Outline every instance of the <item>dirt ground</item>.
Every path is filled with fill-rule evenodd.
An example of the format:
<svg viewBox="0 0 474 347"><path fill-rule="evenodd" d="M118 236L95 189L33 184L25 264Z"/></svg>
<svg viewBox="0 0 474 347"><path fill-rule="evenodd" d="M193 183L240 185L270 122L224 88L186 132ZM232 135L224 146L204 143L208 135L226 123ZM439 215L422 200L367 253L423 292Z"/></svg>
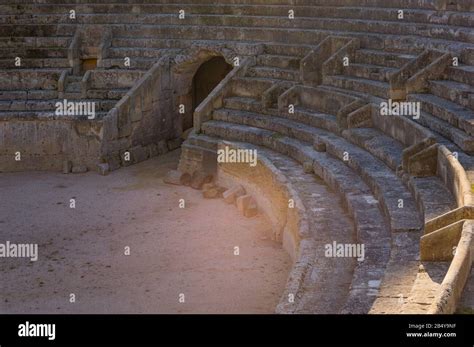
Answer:
<svg viewBox="0 0 474 347"><path fill-rule="evenodd" d="M248 219L241 216L235 206L225 204L222 200L204 200L200 191L164 184L161 180L169 169L176 167L179 150L137 165L116 171L104 177L95 173L71 174L33 172L0 174L0 243L38 243L39 257L36 263L24 258L0 258L0 313L272 313L283 291L292 261L280 245L270 240L270 226L262 215ZM185 199L185 209L179 208L179 199ZM70 209L70 199L75 199L76 207ZM234 247L239 247L240 255L234 255ZM126 247L130 247L130 255L125 255Z"/></svg>

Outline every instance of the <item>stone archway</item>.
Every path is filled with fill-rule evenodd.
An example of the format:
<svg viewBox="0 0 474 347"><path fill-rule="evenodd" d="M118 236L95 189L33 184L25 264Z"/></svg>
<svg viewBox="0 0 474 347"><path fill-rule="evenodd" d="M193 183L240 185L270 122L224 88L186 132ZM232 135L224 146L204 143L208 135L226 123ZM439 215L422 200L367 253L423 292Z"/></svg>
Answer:
<svg viewBox="0 0 474 347"><path fill-rule="evenodd" d="M175 110L178 110L177 118L180 122L176 126L181 129L181 133L193 127L193 114L195 109L231 70L233 61L237 54L232 50L227 48L216 46L218 47L195 47L176 57L172 69L172 79ZM184 112L179 114L180 106L184 106Z"/></svg>
<svg viewBox="0 0 474 347"><path fill-rule="evenodd" d="M193 112L210 93L224 78L232 69L232 66L226 62L222 56L216 56L203 63L196 72L193 78L192 95L193 99L192 110ZM192 116L183 120L183 131L193 127L193 117Z"/></svg>

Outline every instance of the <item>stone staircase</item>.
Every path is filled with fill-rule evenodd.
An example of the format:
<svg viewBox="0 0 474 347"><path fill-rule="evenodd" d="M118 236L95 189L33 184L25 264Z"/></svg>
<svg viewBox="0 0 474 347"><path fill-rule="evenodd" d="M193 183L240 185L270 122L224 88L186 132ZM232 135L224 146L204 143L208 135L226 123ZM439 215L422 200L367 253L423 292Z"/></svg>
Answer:
<svg viewBox="0 0 474 347"><path fill-rule="evenodd" d="M347 93L359 95L369 95L376 99L390 99L390 85L389 81L390 77L404 65L414 59L416 56L412 54L381 51L383 50L359 49L355 53L353 58L349 56L348 66L343 66L343 74L339 75L326 75L323 79L323 85L345 90Z"/></svg>
<svg viewBox="0 0 474 347"><path fill-rule="evenodd" d="M306 218L312 223L308 233L315 251L310 257L311 268L301 279L299 296L293 305L284 305L280 312L326 313L425 313L430 311L451 263L441 261L421 262L419 246L426 223L460 206L457 193L442 177L444 169L439 158L431 174L412 174L406 164L408 153L427 141L433 146L445 146L456 155L471 182L474 178L472 124L474 105L473 83L474 9L470 1L454 0L401 1L358 0L300 0L290 4L283 0L220 0L218 7L213 0L182 0L178 3L116 0L93 1L77 4L75 0L50 0L35 3L19 0L14 5L0 4L0 131L6 134L11 123L27 127L25 119L37 121L52 120L50 133L40 131L40 126L23 131L31 138L75 135L80 139L70 148L87 148L86 154L76 149L65 155L60 144L54 144L52 153L34 153L34 159L55 162L47 168L58 170L64 160L85 156L91 158L87 165L111 152L118 163L106 162L115 168L125 165L118 155L127 150L141 160L159 152L154 141L171 141L170 129L175 129L174 111L182 85L169 82L173 74L157 63L170 56L170 67L197 52L211 51L254 60L243 73L233 76L228 82L228 91L210 112L210 119L199 124L201 133L192 133L183 145L182 168L187 161L204 162L214 159L218 143L224 140L254 146L288 182L304 206ZM428 87L421 92L408 93L407 100L421 102L423 112L418 120L407 117L381 118L376 107L391 97L391 78L428 49L437 49L460 57L460 65L449 67L440 75L428 79ZM304 83L302 61L329 36L357 40L357 48L347 51L348 65L336 70L325 70L320 85ZM96 26L110 32L92 52L97 52L97 68L74 75L70 57L75 52L72 44L77 30ZM51 115L55 103L62 98L96 102L98 118L86 124L78 119L67 125ZM324 246L333 242L365 244L365 261L324 257ZM14 133L7 143L18 143L20 136ZM16 55L22 58L22 67L13 66ZM65 15L73 8L77 19L71 20ZM339 52L331 52L331 59L340 59ZM425 159L423 151L414 152Z"/></svg>
<svg viewBox="0 0 474 347"><path fill-rule="evenodd" d="M419 244L423 223L456 207L455 198L437 176L411 178L409 183L401 179L403 150L409 145L374 125L343 130L338 125L336 110L341 108L340 104L332 110L327 105L334 104L334 100L324 101L334 94L357 96L371 93L355 88L351 91L325 84L317 88L305 87L306 96L297 104L292 114L284 108L276 109L274 103L267 108L258 97L271 87L255 77L255 67L248 69L247 75L234 80L231 94L223 99L223 108L214 110L211 121L202 124L203 136L262 145L289 156L303 164L310 163L315 164L316 149L323 150L332 158L336 159L366 184L374 202L380 205L382 219L388 223L387 245L382 254L376 252L377 268L360 266L347 295L348 300L340 312L401 313L426 313L435 299L434 295L446 273L449 264L441 262L420 263ZM349 70L347 74L369 84L373 81L384 82L389 91L389 75L414 58L414 55L379 52L374 60L381 65L356 63L353 70ZM270 75L274 85L288 80L285 75ZM257 68L268 59L265 53L262 58L257 57ZM355 54L362 58L367 50L361 49ZM283 67L289 66L290 58L284 58ZM421 298L422 291L431 291L428 296ZM369 100L379 100L381 95L376 95ZM286 91L299 83L291 83ZM321 178L323 171L315 171Z"/></svg>

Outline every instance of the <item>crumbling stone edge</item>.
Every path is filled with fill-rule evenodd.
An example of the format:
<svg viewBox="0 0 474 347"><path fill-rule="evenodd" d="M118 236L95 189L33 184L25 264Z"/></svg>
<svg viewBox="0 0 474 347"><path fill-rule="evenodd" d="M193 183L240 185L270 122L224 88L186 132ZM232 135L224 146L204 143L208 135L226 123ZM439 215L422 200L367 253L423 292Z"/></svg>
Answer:
<svg viewBox="0 0 474 347"><path fill-rule="evenodd" d="M306 210L296 191L287 179L263 152L259 152L256 168L252 168L251 172L248 176L244 173L237 178L235 171L231 172L235 180L250 181L255 178L255 173L259 168L272 178L268 181L269 187L269 191L279 192L284 198L284 205L278 203L278 201L272 201L272 208L285 214L280 221L271 221L280 230L274 231L276 236L276 240L281 241L284 247L293 259L293 265L288 277L286 285L275 311L278 314L289 314L297 312L299 302L303 294L303 289L302 285L306 276L309 272L313 265L316 243L311 237L309 230L309 223ZM239 148L244 149L253 147L243 143L230 142L226 141L225 144L234 148ZM227 164L219 164L218 175L219 177L223 169ZM294 203L294 207L290 208L288 203L291 199ZM272 220L271 216L267 213L267 217ZM238 172L242 172L242 167L240 167ZM292 237L292 241L287 240ZM264 192L264 188L260 191Z"/></svg>
<svg viewBox="0 0 474 347"><path fill-rule="evenodd" d="M474 220L466 220L464 223L461 238L447 273L429 310L429 314L451 314L455 312L470 272L474 256Z"/></svg>

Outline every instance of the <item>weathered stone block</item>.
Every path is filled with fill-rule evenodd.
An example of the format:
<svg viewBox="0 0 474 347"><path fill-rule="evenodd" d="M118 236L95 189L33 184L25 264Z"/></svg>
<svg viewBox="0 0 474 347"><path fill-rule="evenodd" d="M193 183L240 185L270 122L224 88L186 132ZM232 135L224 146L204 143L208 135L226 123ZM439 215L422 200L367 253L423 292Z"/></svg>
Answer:
<svg viewBox="0 0 474 347"><path fill-rule="evenodd" d="M241 186L240 185L231 188L225 191L223 194L224 201L229 204L231 204L235 202L237 198L243 195L245 195L245 189Z"/></svg>
<svg viewBox="0 0 474 347"><path fill-rule="evenodd" d="M168 152L168 148L167 144L165 140L160 140L157 144L159 154L161 155L166 153Z"/></svg>
<svg viewBox="0 0 474 347"><path fill-rule="evenodd" d="M181 182L182 173L180 171L176 170L172 170L168 172L163 180L164 183L175 185L179 185L183 184Z"/></svg>
<svg viewBox="0 0 474 347"><path fill-rule="evenodd" d="M176 149L180 147L183 141L182 138L179 137L168 141L167 144L169 151L175 150Z"/></svg>
<svg viewBox="0 0 474 347"><path fill-rule="evenodd" d="M76 165L72 167L72 173L77 174L82 173L86 173L88 170L87 166L83 165Z"/></svg>
<svg viewBox="0 0 474 347"><path fill-rule="evenodd" d="M215 199L221 197L222 192L221 191L215 184L211 183L207 183L203 185L203 197L207 199Z"/></svg>
<svg viewBox="0 0 474 347"><path fill-rule="evenodd" d="M109 166L109 171L113 171L119 169L121 165L121 161L119 151L115 151L117 152L110 153L107 157L107 162Z"/></svg>
<svg viewBox="0 0 474 347"><path fill-rule="evenodd" d="M132 101L130 109L130 121L132 122L136 122L141 120L142 118L142 112L141 99L140 95L135 95L137 96L132 97Z"/></svg>
<svg viewBox="0 0 474 347"><path fill-rule="evenodd" d="M186 186L190 186L192 181L192 176L188 173L186 172L185 171L181 177L181 181L182 185Z"/></svg>
<svg viewBox="0 0 474 347"><path fill-rule="evenodd" d="M158 156L160 154L159 151L157 144L153 143L150 144L145 147L147 147L148 155L150 158Z"/></svg>
<svg viewBox="0 0 474 347"><path fill-rule="evenodd" d="M314 140L313 145L314 149L319 152L326 152L326 143L321 140L317 138L317 139Z"/></svg>
<svg viewBox="0 0 474 347"><path fill-rule="evenodd" d="M133 161L133 163L138 163L146 160L147 158L148 160L148 151L146 147L140 146L136 146L130 149L131 157Z"/></svg>
<svg viewBox="0 0 474 347"><path fill-rule="evenodd" d="M305 173L309 174L313 173L313 163L309 161L307 161L303 163L303 168Z"/></svg>
<svg viewBox="0 0 474 347"><path fill-rule="evenodd" d="M118 112L115 108L110 111L106 117L104 117L103 123L104 131L104 135L106 140L113 140L117 139L119 135L118 122Z"/></svg>
<svg viewBox="0 0 474 347"><path fill-rule="evenodd" d="M104 176L108 175L109 171L109 164L105 163L101 163L97 165L97 170L100 175Z"/></svg>
<svg viewBox="0 0 474 347"><path fill-rule="evenodd" d="M257 205L255 201L251 195L245 195L238 197L236 201L237 207L240 213L242 213L244 216L249 218L254 216L258 214L258 209Z"/></svg>
<svg viewBox="0 0 474 347"><path fill-rule="evenodd" d="M66 161L63 161L63 173L66 174L70 173L72 169L72 162L68 160L64 160Z"/></svg>
<svg viewBox="0 0 474 347"><path fill-rule="evenodd" d="M192 177L191 186L193 189L198 189L198 190L202 189L202 188L205 183L209 183L213 180L213 176L204 172L198 171L196 171L193 175Z"/></svg>

